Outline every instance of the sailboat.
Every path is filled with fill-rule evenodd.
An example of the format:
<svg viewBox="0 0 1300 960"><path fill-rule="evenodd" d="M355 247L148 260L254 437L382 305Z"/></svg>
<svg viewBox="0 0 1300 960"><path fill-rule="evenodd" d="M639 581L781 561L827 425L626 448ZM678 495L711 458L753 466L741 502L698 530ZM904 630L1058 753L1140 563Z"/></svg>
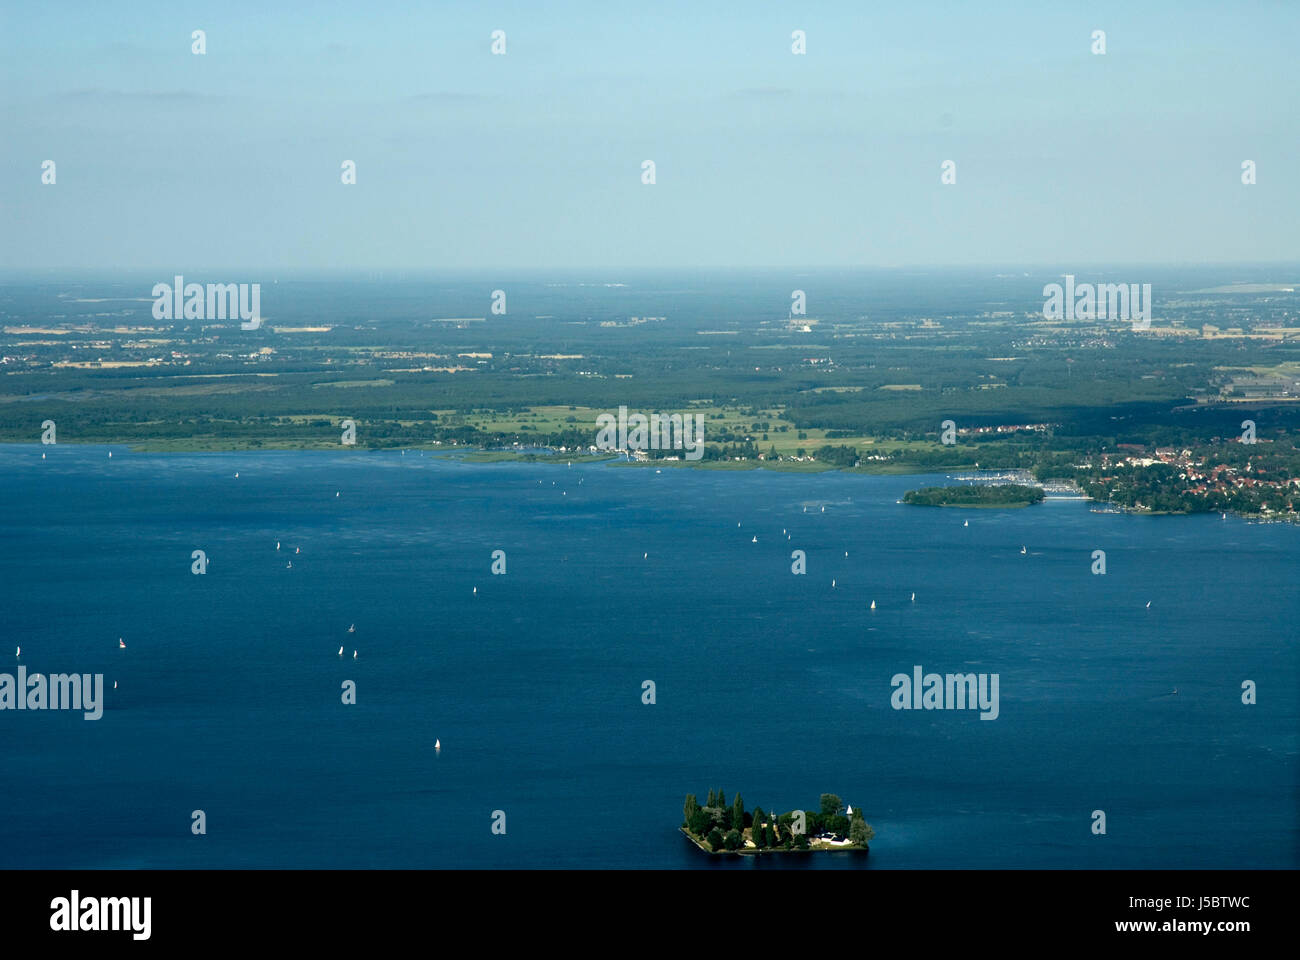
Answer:
<svg viewBox="0 0 1300 960"><path fill-rule="evenodd" d="M353 657L354 660L357 659L357 652L358 651L354 650Z"/></svg>
<svg viewBox="0 0 1300 960"><path fill-rule="evenodd" d="M876 604L874 600L872 600L870 606L871 611L876 609Z"/></svg>
<svg viewBox="0 0 1300 960"><path fill-rule="evenodd" d="M964 521L963 524L964 527L968 527L969 525L968 519L967 521Z"/></svg>
<svg viewBox="0 0 1300 960"><path fill-rule="evenodd" d="M344 647L340 646L338 653L338 656L342 656L344 651Z"/></svg>
<svg viewBox="0 0 1300 960"><path fill-rule="evenodd" d="M435 743L435 751L440 751L440 740L436 738Z"/></svg>
<svg viewBox="0 0 1300 960"><path fill-rule="evenodd" d="M21 646L16 647L16 658L20 658L21 654Z"/></svg>
<svg viewBox="0 0 1300 960"><path fill-rule="evenodd" d="M915 594L914 591L911 595L911 602L915 602Z"/></svg>
<svg viewBox="0 0 1300 960"><path fill-rule="evenodd" d="M477 587L475 586L472 591L475 596L477 593Z"/></svg>
<svg viewBox="0 0 1300 960"><path fill-rule="evenodd" d="M752 543L756 543L758 542L756 534L752 539L751 541Z"/></svg>
<svg viewBox="0 0 1300 960"><path fill-rule="evenodd" d="M110 458L112 457L112 453L113 452L109 451L108 456Z"/></svg>
<svg viewBox="0 0 1300 960"><path fill-rule="evenodd" d="M1148 601L1145 607L1149 609L1151 605L1151 601Z"/></svg>
<svg viewBox="0 0 1300 960"><path fill-rule="evenodd" d="M1026 552L1026 547L1022 545L1022 547L1021 552L1020 550L1021 555L1026 555L1027 551Z"/></svg>
<svg viewBox="0 0 1300 960"><path fill-rule="evenodd" d="M349 634L350 633L355 633L355 624L352 624L348 629Z"/></svg>
<svg viewBox="0 0 1300 960"><path fill-rule="evenodd" d="M280 550L281 546L281 545L280 541L277 541L276 546L276 551Z"/></svg>
<svg viewBox="0 0 1300 960"><path fill-rule="evenodd" d="M127 647L126 646L123 639L119 637L119 649L124 649Z"/></svg>
<svg viewBox="0 0 1300 960"><path fill-rule="evenodd" d="M836 586L836 581L833 577L832 584L832 588L835 588Z"/></svg>
<svg viewBox="0 0 1300 960"><path fill-rule="evenodd" d="M821 508L821 512L825 513L825 509L824 504Z"/></svg>
<svg viewBox="0 0 1300 960"><path fill-rule="evenodd" d="M300 552L300 547L296 547L295 550L295 554L299 554Z"/></svg>
<svg viewBox="0 0 1300 960"><path fill-rule="evenodd" d="M46 454L44 453L42 453L42 459L46 459Z"/></svg>

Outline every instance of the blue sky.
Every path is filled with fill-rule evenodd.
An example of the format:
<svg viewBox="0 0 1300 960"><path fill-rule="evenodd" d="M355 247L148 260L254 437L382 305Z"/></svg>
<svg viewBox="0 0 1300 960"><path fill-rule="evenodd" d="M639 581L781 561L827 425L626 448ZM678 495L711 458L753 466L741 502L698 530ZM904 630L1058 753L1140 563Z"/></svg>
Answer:
<svg viewBox="0 0 1300 960"><path fill-rule="evenodd" d="M722 266L744 267L1299 261L1300 70L1294 62L1300 3L1051 3L254 3L4 4L0 12L0 265L11 268L270 269L352 270ZM207 55L191 54L191 30L207 31ZM807 55L789 52L794 28L807 31ZM1258 184L1241 185L1241 162L1257 162ZM340 184L342 161L357 162L357 185ZM489 53L494 29L506 31L507 55ZM1094 29L1106 30L1106 56L1089 52ZM57 163L57 185L41 184L41 162ZM939 183L944 159L957 164L956 185ZM640 183L645 159L657 164L657 184Z"/></svg>

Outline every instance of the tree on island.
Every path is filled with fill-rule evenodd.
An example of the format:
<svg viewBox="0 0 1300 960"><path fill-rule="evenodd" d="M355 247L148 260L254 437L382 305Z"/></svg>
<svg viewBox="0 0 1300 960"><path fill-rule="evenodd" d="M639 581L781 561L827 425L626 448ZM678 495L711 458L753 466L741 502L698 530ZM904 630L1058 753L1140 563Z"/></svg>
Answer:
<svg viewBox="0 0 1300 960"><path fill-rule="evenodd" d="M904 504L938 506L952 505L965 506L977 505L990 506L1025 506L1041 502L1045 496L1043 488L1017 484L1001 484L997 485L971 485L922 488L905 492L903 499Z"/></svg>
<svg viewBox="0 0 1300 960"><path fill-rule="evenodd" d="M792 814L782 814L777 817L775 828L775 833L776 837L774 845L782 845L788 847L792 836L791 824L792 822Z"/></svg>
<svg viewBox="0 0 1300 960"><path fill-rule="evenodd" d="M716 806L716 791L711 788L708 794L705 806L710 807Z"/></svg>
<svg viewBox="0 0 1300 960"><path fill-rule="evenodd" d="M860 811L854 811L849 830L849 840L854 846L866 847L874 836L874 830L866 822Z"/></svg>
<svg viewBox="0 0 1300 960"><path fill-rule="evenodd" d="M687 794L683 805L684 828L701 845L714 852L743 850L746 844L745 832L747 820L750 825L750 841L756 850L810 850L814 839L827 833L847 838L854 847L866 849L875 832L865 820L861 811L854 811L851 817L845 815L843 802L837 794L820 794L819 811L806 811L806 833L794 834L793 827L795 818L793 813L780 814L755 807L752 816L747 817L742 796L737 792L730 806L726 805L724 791L710 789L708 806L700 806L695 794Z"/></svg>

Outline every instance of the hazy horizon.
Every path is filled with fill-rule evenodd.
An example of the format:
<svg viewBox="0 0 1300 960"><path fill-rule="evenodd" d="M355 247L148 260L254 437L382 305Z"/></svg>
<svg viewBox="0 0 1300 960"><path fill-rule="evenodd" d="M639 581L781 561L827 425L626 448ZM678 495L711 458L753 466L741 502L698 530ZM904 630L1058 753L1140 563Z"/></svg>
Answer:
<svg viewBox="0 0 1300 960"><path fill-rule="evenodd" d="M847 274L887 274L922 273L975 275L995 271L1015 271L1030 277L1056 278L1069 271L1081 276L1093 273L1100 275L1127 270L1192 271L1240 270L1261 271L1297 271L1295 282L1300 282L1300 260L1244 260L1240 261L1126 262L1072 262L1068 265L1043 263L987 264L903 264L894 266L829 264L821 265L711 265L707 264L518 266L447 268L424 266L307 267L303 266L270 267L263 265L134 266L124 267L98 265L83 267L54 266L0 267L0 282L18 282L43 279L62 280L90 280L153 277L165 282L178 273L196 281L219 282L238 275L265 274L277 279L307 280L454 279L496 280L510 277L603 275L676 275L696 273L741 274L788 274L793 277L822 273Z"/></svg>
<svg viewBox="0 0 1300 960"><path fill-rule="evenodd" d="M522 4L458 5L419 10L379 2L360 19L348 8L272 7L247 2L168 4L148 0L122 10L76 1L54 19L28 7L0 10L0 109L8 135L0 146L0 265L11 270L227 270L274 272L706 269L912 269L927 263L956 269L994 264L1235 264L1300 262L1300 235L1291 224L1300 189L1291 173L1300 144L1291 106L1300 100L1300 72L1292 68L1300 6L1159 3L1138 11L1114 2L1072 11L1009 2L977 9L934 3L871 12L843 2L797 11L724 2L708 9L678 2L628 10L562 2L542 11ZM206 53L192 53L192 30L205 30ZM506 55L490 52L495 30L505 30ZM640 182L645 159L656 162L656 183ZM794 30L806 33L806 54L791 53ZM1092 53L1094 30L1105 30L1106 54ZM356 183L341 183L342 163L356 163ZM1257 164L1257 183L1241 183L1246 160ZM41 183L46 160L56 163L56 183ZM955 162L955 184L939 182L947 160Z"/></svg>

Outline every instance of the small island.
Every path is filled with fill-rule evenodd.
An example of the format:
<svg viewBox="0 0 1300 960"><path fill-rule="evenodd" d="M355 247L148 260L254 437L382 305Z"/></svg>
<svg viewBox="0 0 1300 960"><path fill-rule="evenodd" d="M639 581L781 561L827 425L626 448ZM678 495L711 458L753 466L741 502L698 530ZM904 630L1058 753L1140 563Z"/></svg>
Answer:
<svg viewBox="0 0 1300 960"><path fill-rule="evenodd" d="M766 813L758 806L749 814L740 795L728 806L723 790L710 790L705 805L701 806L694 794L687 794L683 811L684 819L681 830L697 847L707 853L751 855L772 852L848 850L866 852L875 833L860 811L846 806L836 794L821 794L818 811L795 810L788 813Z"/></svg>
<svg viewBox="0 0 1300 960"><path fill-rule="evenodd" d="M930 487L905 492L903 503L920 506L1007 508L1023 508L1041 502L1045 496L1043 488L1011 483L1001 484Z"/></svg>

